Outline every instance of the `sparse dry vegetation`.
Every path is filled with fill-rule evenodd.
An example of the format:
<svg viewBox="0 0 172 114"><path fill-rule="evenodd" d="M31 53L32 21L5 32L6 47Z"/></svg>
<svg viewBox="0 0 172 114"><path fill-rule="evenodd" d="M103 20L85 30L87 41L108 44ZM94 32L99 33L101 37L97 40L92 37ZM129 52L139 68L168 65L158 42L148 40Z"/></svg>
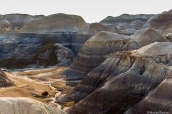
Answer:
<svg viewBox="0 0 172 114"><path fill-rule="evenodd" d="M20 72L13 73L5 72L5 73L8 77L15 85L10 87L0 89L0 97L27 97L35 99L45 103L51 102L56 93L66 94L70 92L73 88L69 86L66 86L66 84L64 80L64 78L62 78L61 72L65 70L67 68L65 67L58 67L54 68L48 69L24 71ZM36 76L42 74L47 74L46 73L48 74L46 76L42 76L38 77ZM63 107L70 106L70 103L68 103L63 105ZM51 86L55 88L55 90L52 89L47 83L51 83ZM54 79L55 80L53 83L49 82L50 79ZM49 72L53 73L50 75L47 73L51 73ZM57 78L60 81L56 81ZM45 80L46 83L44 83ZM59 92L56 91L60 90L59 91ZM48 92L48 96L47 94ZM63 91L60 91L61 90Z"/></svg>

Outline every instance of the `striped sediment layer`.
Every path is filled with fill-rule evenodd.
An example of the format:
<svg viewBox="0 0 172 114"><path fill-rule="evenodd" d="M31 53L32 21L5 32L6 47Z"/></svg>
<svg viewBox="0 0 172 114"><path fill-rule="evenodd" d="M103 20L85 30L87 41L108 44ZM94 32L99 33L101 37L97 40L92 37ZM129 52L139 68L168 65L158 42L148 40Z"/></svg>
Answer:
<svg viewBox="0 0 172 114"><path fill-rule="evenodd" d="M83 80L72 92L65 96L61 98L57 98L57 102L75 101L76 103L72 108L68 110L68 114L80 114L95 113L104 114L123 113L127 110L127 113L131 114L135 112L143 114L147 109L150 110L152 105L154 110L159 110L159 106L161 110L166 112L171 111L171 105L165 105L171 103L169 102L165 103L165 101L169 101L171 95L170 91L172 91L170 87L170 77L172 69L171 63L172 61L172 52L170 51L172 48L172 44L169 42L155 42L136 50L130 51L116 52L112 53L102 64L95 68L90 72L87 75ZM135 105L134 107L131 106ZM131 109L128 108L132 107Z"/></svg>
<svg viewBox="0 0 172 114"><path fill-rule="evenodd" d="M152 29L142 29L134 34L134 35L129 36L121 35L115 33L107 32L104 31L97 34L93 36L88 40L86 42L78 54L74 61L70 66L64 73L66 76L67 81L76 80L81 80L93 69L99 65L108 57L110 53L120 51L130 50L137 49L144 46L154 42L159 41L160 42L165 41L161 35L159 33Z"/></svg>
<svg viewBox="0 0 172 114"><path fill-rule="evenodd" d="M107 31L116 33L121 34L123 34L121 33L123 32L114 26L109 25L107 26L106 24L106 26L99 23L90 23L92 24L87 24L82 27L82 29L81 27L77 33L76 37L72 44L72 47L76 54L79 52L85 42L92 36L102 31Z"/></svg>

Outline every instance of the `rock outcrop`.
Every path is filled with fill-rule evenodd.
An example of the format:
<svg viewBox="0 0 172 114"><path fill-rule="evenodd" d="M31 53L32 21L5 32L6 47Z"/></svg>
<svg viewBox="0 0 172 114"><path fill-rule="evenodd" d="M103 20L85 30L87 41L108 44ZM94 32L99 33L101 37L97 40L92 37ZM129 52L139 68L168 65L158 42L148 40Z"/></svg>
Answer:
<svg viewBox="0 0 172 114"><path fill-rule="evenodd" d="M5 73L0 70L0 87L3 87L12 85L12 84L11 80L7 77Z"/></svg>
<svg viewBox="0 0 172 114"><path fill-rule="evenodd" d="M123 14L117 17L115 17L109 16L107 17L101 21L100 22L100 23L105 24L112 24L117 25L121 23L128 22L126 23L131 23L132 21L139 20L145 22L149 19L155 15L150 14L146 15L148 14L141 14L135 15Z"/></svg>
<svg viewBox="0 0 172 114"><path fill-rule="evenodd" d="M172 10L169 11L165 12L164 12L160 14L158 14L148 20L145 24L146 28L147 27L158 29L162 26L171 21L172 21Z"/></svg>
<svg viewBox="0 0 172 114"><path fill-rule="evenodd" d="M41 33L62 32L76 32L80 29L79 28L86 24L82 17L75 15L59 14L55 14L53 15L47 16L39 20L34 20L25 24L21 30L20 32L25 33L37 33L41 34Z"/></svg>
<svg viewBox="0 0 172 114"><path fill-rule="evenodd" d="M133 34L135 35L128 36L120 35L115 33L107 32L100 32L97 34L93 36L88 40L85 43L80 51L72 64L71 64L69 69L64 72L64 73L66 76L67 81L76 80L80 80L84 78L87 74L89 72L94 68L101 64L109 55L110 53L120 51L137 49L144 46L154 42L157 41L161 42L164 41L165 41L161 35L161 34L152 29L143 29Z"/></svg>
<svg viewBox="0 0 172 114"><path fill-rule="evenodd" d="M64 112L52 107L38 101L28 98L9 98L3 97L5 98L0 98L0 113L11 114L68 114Z"/></svg>
<svg viewBox="0 0 172 114"><path fill-rule="evenodd" d="M75 101L77 103L72 108L68 110L68 114L88 114L88 113L92 114L96 113L101 114L114 114L112 113L120 114L125 112L129 108L144 98L149 92L157 87L161 82L164 83L163 79L164 81L170 75L172 70L172 66L170 66L172 58L171 54L172 54L171 50L172 48L172 43L168 42L155 42L137 50L129 51L116 52L111 54L102 64L95 68L90 72L87 75L83 80L71 93L67 95L62 98L57 98L57 102ZM147 100L147 98L143 108L150 107L148 104L156 106L163 106L157 101L165 100L159 96L155 96L158 97L153 100L149 97L153 103L149 104L151 103ZM142 104L138 109L138 113L142 113ZM172 95L168 91L163 93L168 96ZM166 107L161 107L161 109L170 109L170 106ZM166 88L159 88L159 92L164 91L162 90ZM137 110L137 106L133 108L135 113ZM157 95L162 95L161 93ZM140 105L143 102L141 101ZM152 109L156 109L156 107ZM166 87L168 86L163 86ZM156 91L158 90L153 90ZM166 97L169 98L171 97Z"/></svg>
<svg viewBox="0 0 172 114"><path fill-rule="evenodd" d="M82 47L85 42L92 36L99 32L104 31L114 32L115 33L122 34L122 31L117 28L116 27L111 25L105 26L99 23L90 23L92 24L87 24L82 27L82 29L81 27L77 33L76 37L72 44L72 47L76 54L77 53L78 53Z"/></svg>
<svg viewBox="0 0 172 114"><path fill-rule="evenodd" d="M26 23L33 20L35 19L30 15L26 14L6 14L8 15L3 15L6 20L12 25L13 29L18 28L19 29L23 27L25 23Z"/></svg>

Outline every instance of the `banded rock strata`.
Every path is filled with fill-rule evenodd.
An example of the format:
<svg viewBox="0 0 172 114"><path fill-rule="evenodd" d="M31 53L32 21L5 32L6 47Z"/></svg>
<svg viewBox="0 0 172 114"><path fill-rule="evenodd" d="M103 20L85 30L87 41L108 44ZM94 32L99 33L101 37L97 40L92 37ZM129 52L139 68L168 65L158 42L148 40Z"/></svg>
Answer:
<svg viewBox="0 0 172 114"><path fill-rule="evenodd" d="M12 82L11 81L1 69L0 72L0 87L3 87L12 85Z"/></svg>
<svg viewBox="0 0 172 114"><path fill-rule="evenodd" d="M82 29L81 27L77 33L76 37L72 44L72 47L75 52L78 53L82 47L85 42L92 36L99 32L104 31L114 32L115 33L122 34L122 31L121 31L117 28L114 26L110 26L112 25L107 26L97 23L90 23L92 24L87 24L82 27Z"/></svg>
<svg viewBox="0 0 172 114"><path fill-rule="evenodd" d="M153 108L158 110L158 107L164 106L160 108L169 112L171 105L166 108L164 103L164 105L159 103L170 97L170 92L164 93L165 95L169 97L163 98L166 96L162 97L163 93L160 93L164 87L169 87L168 85L164 85L162 88L162 84L168 80L167 77L171 75L172 67L170 66L172 58L171 54L172 44L169 42L155 42L137 50L129 51L116 52L111 54L102 64L95 68L90 72L87 75L83 80L72 92L65 96L61 98L57 98L57 102L75 101L76 103L72 108L68 110L68 114L96 114L94 113L103 114L120 114L125 112L129 108L136 104L133 108L129 109L128 113L139 111L141 111L137 113L142 113L142 109L150 109L149 103L152 106L158 106ZM142 106L137 109L137 103L143 99L138 106ZM147 101L147 94L150 100L151 98L152 103ZM150 97L148 93L153 90ZM152 101L151 97L153 93L153 100ZM160 85L161 89L158 89ZM142 98L146 97L145 100ZM156 95L154 95L155 91ZM158 88L155 90L153 89Z"/></svg>
<svg viewBox="0 0 172 114"><path fill-rule="evenodd" d="M72 80L80 80L84 78L87 74L89 72L94 68L101 64L109 55L110 53L120 51L137 49L141 47L157 41L161 42L165 40L159 33L152 29L143 29L130 36L119 35L119 34L108 32L100 32L97 34L93 36L88 40L87 40L80 51L72 64L71 64L69 69L64 72L64 73L66 76L67 82L68 80L70 84L71 79Z"/></svg>

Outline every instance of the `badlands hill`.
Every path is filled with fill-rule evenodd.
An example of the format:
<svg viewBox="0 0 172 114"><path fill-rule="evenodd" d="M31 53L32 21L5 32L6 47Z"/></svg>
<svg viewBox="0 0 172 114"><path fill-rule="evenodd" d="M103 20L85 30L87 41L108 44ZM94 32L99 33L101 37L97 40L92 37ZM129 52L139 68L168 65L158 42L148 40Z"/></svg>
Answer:
<svg viewBox="0 0 172 114"><path fill-rule="evenodd" d="M172 21L172 10L168 10L170 11L166 11L157 15L156 15L148 20L145 25L146 27L150 27L153 28L158 29L162 26L166 24L170 21Z"/></svg>
<svg viewBox="0 0 172 114"><path fill-rule="evenodd" d="M8 15L3 15L3 17L13 26L11 27L15 27L22 28L26 22L28 22L34 20L34 19L31 15L25 14L6 14Z"/></svg>
<svg viewBox="0 0 172 114"><path fill-rule="evenodd" d="M21 30L20 32L25 33L37 33L41 34L39 33L60 32L77 32L79 28L83 26L85 24L86 24L82 17L75 15L59 14L53 14L55 15L51 15L43 18L39 20L34 20L25 24Z"/></svg>
<svg viewBox="0 0 172 114"><path fill-rule="evenodd" d="M7 32L0 35L0 55L1 53L0 60L0 65L1 67L10 68L23 68L33 66L50 66L58 64L69 65L72 61L74 57L73 55L72 45L73 39L74 39L79 28L86 24L82 17L74 15L60 14L56 14L48 16L39 15L33 16L22 14L11 14L7 15L3 15L9 20L4 22L5 18L2 17L2 24L6 22L6 26L7 25L9 21L12 25L13 26L8 29L11 30ZM18 25L19 29L14 28Z"/></svg>
<svg viewBox="0 0 172 114"><path fill-rule="evenodd" d="M38 66L43 66L45 67L51 65L61 64L68 65L73 59L73 53L71 49L67 47L69 47L71 41L72 35L64 34L54 34L56 35L48 34L37 34L11 33L7 33L0 35L0 55L1 53L0 60L0 66L2 67L15 69L16 68L25 68L30 66L34 67L35 66L40 67Z"/></svg>
<svg viewBox="0 0 172 114"><path fill-rule="evenodd" d="M145 22L149 19L155 15L151 14L148 15L144 14L132 15L128 14L123 14L117 17L115 17L109 16L107 17L101 21L100 22L100 23L105 24L112 24L117 25L121 23L128 22L126 23L131 23L132 21L139 20Z"/></svg>
<svg viewBox="0 0 172 114"><path fill-rule="evenodd" d="M1 34L10 30L12 25L1 15L0 16L0 34Z"/></svg>
<svg viewBox="0 0 172 114"><path fill-rule="evenodd" d="M76 54L77 53L78 53L82 47L85 42L92 36L99 32L104 31L114 32L115 33L122 34L122 31L114 26L111 25L107 26L103 25L99 23L90 23L92 24L87 24L80 28L76 35L76 37L73 42L72 45L72 47Z"/></svg>
<svg viewBox="0 0 172 114"><path fill-rule="evenodd" d="M171 101L171 93L172 51L171 15L172 10L156 15L146 15L142 14L138 15L132 15L126 14L116 17L107 17L99 23L86 23L81 16L64 14L61 13L47 16L41 15L32 16L27 14L16 14L0 15L0 67L13 69L20 68L42 68L54 66L68 66L64 70L57 69L45 71L39 69L38 71L23 72L23 74L29 74L24 77L30 76L35 81L43 81L47 88L52 86L50 82L58 81L58 83L53 85L57 86L59 91L55 101L61 105L56 104L56 106L60 106L68 105L73 106L66 109L69 114L134 114L143 114L148 112L146 111L155 111L168 112L172 110ZM63 112L37 101L31 99L21 98L0 98L0 110L6 113L10 112L19 113L24 110L28 113L63 114ZM2 89L2 91L7 90L5 96L9 92L21 89L28 89L30 95L33 97L32 90L41 92L35 88L31 88L32 84L19 87L16 85L15 90L14 87ZM2 87L12 85L12 79L9 74L9 78L0 70L0 86ZM72 85L77 82L78 85L71 91L71 88L66 91L64 80L59 80L59 78L65 78L67 84ZM44 91L44 85L42 85L41 91ZM19 78L15 80L20 82ZM16 91L19 93L22 91Z"/></svg>
<svg viewBox="0 0 172 114"><path fill-rule="evenodd" d="M131 23L124 22L126 23L122 23L118 25L117 24L117 29L118 27L121 31L122 29L123 34L127 35L131 35L135 33L135 32L144 28L144 22L143 22L139 20L134 20L136 21L132 21Z"/></svg>
<svg viewBox="0 0 172 114"><path fill-rule="evenodd" d="M154 110L159 110L159 106L161 109L161 111L169 111L171 106L165 107L165 104L159 104L162 103L170 97L170 92L164 93L165 96L161 97L160 92L164 89L168 90L168 88L164 88L170 86L163 84L170 82L165 82L170 79L167 77L171 75L172 68L171 66L171 55L172 43L168 42L155 42L136 50L130 51L116 52L111 54L102 64L95 68L90 72L87 75L79 85L69 94L61 98L57 98L57 102L75 101L77 103L72 108L68 110L69 114L86 114L91 113L91 114L95 113L102 114L114 114L112 113L119 114L124 113L128 108L133 107L126 113L140 111L142 114L142 110L147 111L143 109L151 109L151 105ZM148 102L148 101L146 95L152 102ZM132 106L138 103L138 105ZM146 104L150 104L150 106ZM146 97L145 99L142 98Z"/></svg>
<svg viewBox="0 0 172 114"><path fill-rule="evenodd" d="M133 35L129 36L121 35L116 33L108 32L103 31L96 34L86 41L78 54L74 61L70 66L69 69L64 72L65 76L66 74L67 81L76 80L80 80L84 78L90 71L99 65L108 57L110 53L120 51L137 49L144 46L157 41L162 42L167 41L161 36L162 35L153 29L143 29L141 30L140 30Z"/></svg>

